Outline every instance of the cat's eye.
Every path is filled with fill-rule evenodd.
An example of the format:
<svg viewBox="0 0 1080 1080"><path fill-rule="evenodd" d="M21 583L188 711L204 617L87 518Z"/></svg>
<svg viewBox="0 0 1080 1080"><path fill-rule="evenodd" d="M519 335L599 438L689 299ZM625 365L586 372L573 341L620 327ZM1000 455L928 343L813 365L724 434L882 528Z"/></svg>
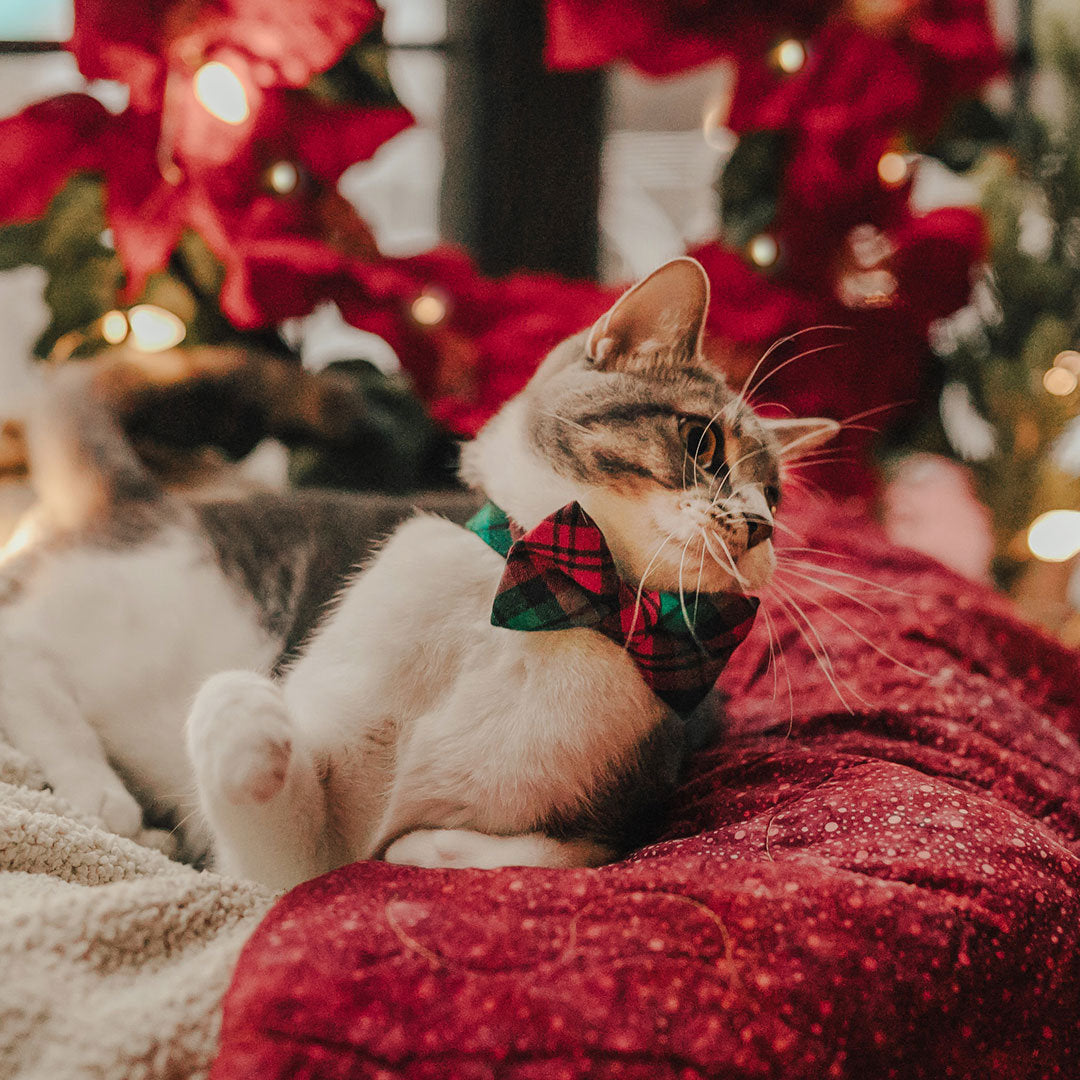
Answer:
<svg viewBox="0 0 1080 1080"><path fill-rule="evenodd" d="M717 453L718 439L714 428L691 418L683 418L679 424L679 429L689 455L695 462L704 468L711 469L717 464L714 459Z"/></svg>
<svg viewBox="0 0 1080 1080"><path fill-rule="evenodd" d="M780 491L777 485L764 485L763 492L766 502L771 513L775 513L780 501Z"/></svg>

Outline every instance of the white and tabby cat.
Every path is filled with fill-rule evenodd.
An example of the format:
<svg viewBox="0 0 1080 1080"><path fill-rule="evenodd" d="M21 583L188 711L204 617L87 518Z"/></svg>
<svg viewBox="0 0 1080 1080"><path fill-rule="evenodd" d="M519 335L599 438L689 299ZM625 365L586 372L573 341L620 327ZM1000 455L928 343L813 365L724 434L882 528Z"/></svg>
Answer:
<svg viewBox="0 0 1080 1080"><path fill-rule="evenodd" d="M619 644L588 628L529 634L491 625L492 601L506 563L483 539L444 518L422 513L401 524L360 574L350 570L370 553L371 521L360 518L354 498L306 493L199 504L165 495L134 455L83 371L64 371L29 428L33 471L42 499L31 524L36 541L0 570L0 729L38 761L55 790L123 834L137 835L146 809L151 820L182 818L193 786L201 809L186 826L189 855L212 839L213 861L223 869L284 888L358 857L448 866L587 865L605 860L629 839L672 778L681 747L680 727ZM836 431L831 420L761 421L700 355L709 283L696 261L677 258L628 291L596 325L556 347L523 392L507 404L463 454L463 475L526 530L573 501L599 525L625 580L654 589L722 593L763 586L774 568L770 526L778 497L781 444L813 445Z"/></svg>

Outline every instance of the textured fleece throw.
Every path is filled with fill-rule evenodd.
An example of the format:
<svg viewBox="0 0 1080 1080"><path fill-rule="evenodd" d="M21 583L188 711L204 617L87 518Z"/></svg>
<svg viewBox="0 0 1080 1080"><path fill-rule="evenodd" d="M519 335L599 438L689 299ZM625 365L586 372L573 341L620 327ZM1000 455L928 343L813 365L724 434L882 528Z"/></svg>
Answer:
<svg viewBox="0 0 1080 1080"><path fill-rule="evenodd" d="M34 766L0 738L0 1078L24 1080L184 1080L206 1076L215 1049L221 1000L241 946L270 904L269 891L176 864L158 852L111 834L93 820L75 813L44 789Z"/></svg>

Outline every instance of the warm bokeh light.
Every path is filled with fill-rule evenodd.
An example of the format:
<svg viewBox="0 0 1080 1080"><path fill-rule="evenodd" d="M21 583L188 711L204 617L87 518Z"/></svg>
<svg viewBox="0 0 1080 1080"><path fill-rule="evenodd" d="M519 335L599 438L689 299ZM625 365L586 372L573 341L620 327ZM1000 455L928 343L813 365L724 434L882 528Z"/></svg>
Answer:
<svg viewBox="0 0 1080 1080"><path fill-rule="evenodd" d="M121 343L128 335L128 323L124 314L118 310L112 310L103 315L101 321L101 334L106 342L113 345Z"/></svg>
<svg viewBox="0 0 1080 1080"><path fill-rule="evenodd" d="M1040 515L1029 528L1027 539L1029 549L1036 558L1049 562L1064 562L1080 554L1080 511L1068 510L1054 510Z"/></svg>
<svg viewBox="0 0 1080 1080"><path fill-rule="evenodd" d="M446 304L439 296L426 292L416 298L411 305L411 314L416 322L425 326L435 326L445 318L447 311Z"/></svg>
<svg viewBox="0 0 1080 1080"><path fill-rule="evenodd" d="M1053 367L1045 372L1043 376L1043 385L1048 392L1056 396L1067 396L1077 389L1078 382L1078 376L1066 367Z"/></svg>
<svg viewBox="0 0 1080 1080"><path fill-rule="evenodd" d="M879 177L883 183L889 186L897 186L904 182L908 175L909 169L907 160L901 153L894 151L886 151L879 160L877 168Z"/></svg>
<svg viewBox="0 0 1080 1080"><path fill-rule="evenodd" d="M157 306L145 304L134 307L128 312L132 344L138 349L144 352L159 352L173 347L183 341L187 331L183 321L173 313Z"/></svg>
<svg viewBox="0 0 1080 1080"><path fill-rule="evenodd" d="M225 64L218 61L211 61L202 65L195 73L193 85L195 97L204 108L214 116L227 123L236 125L244 122L250 114L247 96L243 84L234 71Z"/></svg>
<svg viewBox="0 0 1080 1080"><path fill-rule="evenodd" d="M788 74L794 74L798 72L804 67L806 60L806 50L804 45L796 39L788 39L781 42L776 48L774 52L775 63L780 70Z"/></svg>
<svg viewBox="0 0 1080 1080"><path fill-rule="evenodd" d="M1057 355L1054 360L1054 366L1058 368L1063 368L1080 377L1080 352L1073 350L1065 350Z"/></svg>
<svg viewBox="0 0 1080 1080"><path fill-rule="evenodd" d="M293 192L299 184L299 173L297 168L291 161L282 160L273 164L268 171L268 178L271 188L279 194L285 195Z"/></svg>
<svg viewBox="0 0 1080 1080"><path fill-rule="evenodd" d="M32 518L25 516L5 543L0 548L0 565L4 564L28 548L35 538L37 531Z"/></svg>
<svg viewBox="0 0 1080 1080"><path fill-rule="evenodd" d="M779 255L779 248L776 240L770 234L765 233L755 236L750 242L747 250L750 260L761 268L772 266L776 261Z"/></svg>

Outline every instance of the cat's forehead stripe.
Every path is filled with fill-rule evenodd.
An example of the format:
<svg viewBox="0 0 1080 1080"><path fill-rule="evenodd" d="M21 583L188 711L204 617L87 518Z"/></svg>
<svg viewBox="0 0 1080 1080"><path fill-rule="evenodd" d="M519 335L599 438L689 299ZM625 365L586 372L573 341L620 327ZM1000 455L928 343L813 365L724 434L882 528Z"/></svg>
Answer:
<svg viewBox="0 0 1080 1080"><path fill-rule="evenodd" d="M576 422L585 426L602 423L626 422L662 416L680 416L683 412L670 404L655 402L642 402L640 403L621 403L613 405L601 411L581 415L575 418Z"/></svg>

